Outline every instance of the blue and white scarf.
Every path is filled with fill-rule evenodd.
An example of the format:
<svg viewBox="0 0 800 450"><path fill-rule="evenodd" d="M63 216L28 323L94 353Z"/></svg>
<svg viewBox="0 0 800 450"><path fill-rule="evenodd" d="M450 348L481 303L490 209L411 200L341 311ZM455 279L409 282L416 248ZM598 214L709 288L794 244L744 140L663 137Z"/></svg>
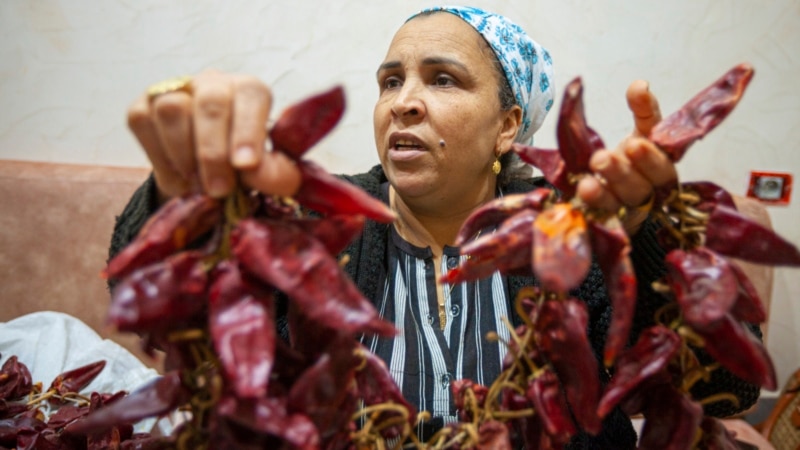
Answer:
<svg viewBox="0 0 800 450"><path fill-rule="evenodd" d="M540 128L554 101L554 90L552 60L547 50L528 36L522 28L505 17L473 7L455 6L440 6L425 9L413 15L409 19L423 13L442 11L454 14L462 19L480 33L493 50L503 68L507 80L523 112L522 125L516 137L516 142L531 143L534 132Z"/></svg>

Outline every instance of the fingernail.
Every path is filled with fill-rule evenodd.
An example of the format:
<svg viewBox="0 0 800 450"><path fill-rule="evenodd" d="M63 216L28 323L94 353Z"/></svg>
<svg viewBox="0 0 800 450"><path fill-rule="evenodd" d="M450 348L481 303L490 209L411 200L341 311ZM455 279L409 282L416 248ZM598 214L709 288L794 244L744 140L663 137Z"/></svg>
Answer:
<svg viewBox="0 0 800 450"><path fill-rule="evenodd" d="M232 164L237 167L247 167L251 166L256 163L256 157L255 152L253 148L249 146L244 146L237 148L234 152L232 160Z"/></svg>
<svg viewBox="0 0 800 450"><path fill-rule="evenodd" d="M216 198L220 198L226 196L230 191L228 183L224 178L214 178L209 181L208 192L209 195Z"/></svg>

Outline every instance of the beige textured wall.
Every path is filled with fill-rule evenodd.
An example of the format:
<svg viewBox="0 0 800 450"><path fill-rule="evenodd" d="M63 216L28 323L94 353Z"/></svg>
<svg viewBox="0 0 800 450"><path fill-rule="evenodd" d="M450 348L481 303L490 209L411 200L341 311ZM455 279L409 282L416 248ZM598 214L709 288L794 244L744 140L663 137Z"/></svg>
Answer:
<svg viewBox="0 0 800 450"><path fill-rule="evenodd" d="M277 109L312 92L341 82L346 88L350 107L341 126L310 155L334 173L364 170L377 161L372 144L371 113L377 91L373 76L392 34L410 12L434 3L428 1L208 0L3 0L0 4L0 158L132 166L148 164L123 125L126 105L151 82L173 75L197 72L208 67L256 74L273 85ZM738 194L745 193L749 170L778 170L796 173L800 167L800 89L796 89L800 63L800 3L796 0L640 0L507 0L471 2L512 16L551 51L555 61L557 88L579 74L585 81L588 119L610 144L620 139L631 127L624 101L625 86L636 77L648 79L668 113L733 65L746 60L756 67L756 76L740 107L720 128L693 149L678 168L684 180L710 179ZM800 290L800 270L778 269L775 278L768 346L778 367L781 383L800 362L800 303L794 297ZM800 196L790 206L769 208L775 228L792 242L800 243ZM539 134L537 144L554 145L552 116Z"/></svg>

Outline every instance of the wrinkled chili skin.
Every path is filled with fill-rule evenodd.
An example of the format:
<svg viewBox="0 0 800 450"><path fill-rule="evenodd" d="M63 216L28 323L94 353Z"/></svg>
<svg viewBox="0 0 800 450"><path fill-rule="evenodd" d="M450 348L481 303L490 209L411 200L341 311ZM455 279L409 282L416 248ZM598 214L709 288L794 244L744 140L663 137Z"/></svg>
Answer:
<svg viewBox="0 0 800 450"><path fill-rule="evenodd" d="M358 356L364 359L364 363L360 365L361 369L355 371L355 377L359 395L366 405L371 405L389 402L402 405L409 411L408 425L413 426L416 421L416 408L404 398L400 389L395 382L383 360L379 358L365 347L359 345ZM395 432L399 434L399 430L386 430Z"/></svg>
<svg viewBox="0 0 800 450"><path fill-rule="evenodd" d="M282 112L270 129L269 136L275 150L280 151L295 159L302 157L307 151L332 130L342 117L345 107L345 101L344 90L340 85L325 92L307 98L290 106Z"/></svg>
<svg viewBox="0 0 800 450"><path fill-rule="evenodd" d="M56 376L47 391L52 390L63 396L68 393L72 393L79 392L96 378L106 365L106 360L101 360L82 366L78 368L66 371Z"/></svg>
<svg viewBox="0 0 800 450"><path fill-rule="evenodd" d="M189 391L182 385L181 374L177 371L172 371L150 382L133 393L105 406L98 413L92 414L74 422L65 428L65 432L73 434L88 434L102 432L122 423L134 423L145 418L163 415L172 411L189 400Z"/></svg>
<svg viewBox="0 0 800 450"><path fill-rule="evenodd" d="M564 161L567 172L571 174L591 173L589 165L590 158L595 151L605 146L597 133L588 126L585 117L583 99L583 87L581 77L576 77L565 88L557 126L557 137L559 150ZM574 193L573 187L573 194L567 194L570 198Z"/></svg>
<svg viewBox="0 0 800 450"><path fill-rule="evenodd" d="M549 370L544 370L541 374L530 381L525 395L532 403L536 412L536 416L541 422L544 429L554 443L561 445L568 443L571 437L577 433L577 428L571 417L567 402L556 374Z"/></svg>
<svg viewBox="0 0 800 450"><path fill-rule="evenodd" d="M530 272L530 267L532 255L533 224L539 212L533 210L524 210L517 213L503 221L495 232L482 236L475 240L466 243L460 250L461 254L469 255L468 259L455 268L448 271L441 279L452 285L463 281L474 280L486 277L498 270L505 273L524 270Z"/></svg>
<svg viewBox="0 0 800 450"><path fill-rule="evenodd" d="M710 417L704 417L701 424L703 435L700 446L706 450L737 450L740 448L736 441L735 437L718 419Z"/></svg>
<svg viewBox="0 0 800 450"><path fill-rule="evenodd" d="M345 333L360 333L364 332L391 335L396 332L393 326L379 318L376 310L344 273L335 259L329 255L321 243L287 223L263 220L245 219L240 222L232 234L233 252L245 270L267 283L279 289L291 298L312 321L331 329L338 329Z"/></svg>
<svg viewBox="0 0 800 450"><path fill-rule="evenodd" d="M668 271L667 279L677 302L680 305L684 320L695 328L708 328L724 317L732 309L738 294L738 281L726 258L720 256L705 247L698 247L688 250L676 249L668 253L665 260Z"/></svg>
<svg viewBox="0 0 800 450"><path fill-rule="evenodd" d="M674 162L678 162L683 156L691 144L700 139L717 126L733 109L741 98L754 73L752 66L745 64L740 64L731 69L720 78L697 94L677 111L664 118L651 130L650 139L671 157Z"/></svg>
<svg viewBox="0 0 800 450"><path fill-rule="evenodd" d="M797 247L768 228L747 218L735 210L718 204L710 214L706 227L706 246L720 254L737 258L757 263L784 266L800 266L800 251Z"/></svg>
<svg viewBox="0 0 800 450"><path fill-rule="evenodd" d="M277 334L274 326L273 297L272 290L244 277L236 264L231 261L223 261L215 267L211 286L208 295L209 303L208 324L213 343L225 374L237 395L243 398L263 396L266 392L269 378L274 363Z"/></svg>
<svg viewBox="0 0 800 450"><path fill-rule="evenodd" d="M651 390L647 395L648 399L644 409L645 422L642 430L639 447L640 450L684 450L690 448L703 417L703 411L700 405L668 384L664 384Z"/></svg>
<svg viewBox="0 0 800 450"><path fill-rule="evenodd" d="M545 188L538 188L530 192L522 194L512 194L493 199L482 205L470 214L459 230L453 245L461 246L473 239L485 228L494 226L503 222L512 216L527 210L539 211L543 209L545 202L552 194L552 190Z"/></svg>
<svg viewBox="0 0 800 450"><path fill-rule="evenodd" d="M149 265L134 272L117 284L112 293L112 304L109 310L108 320L120 330L141 332L175 327L177 323L184 323L197 316L205 310L208 278L203 262L204 255L196 251L186 251L170 256L166 260Z"/></svg>
<svg viewBox="0 0 800 450"><path fill-rule="evenodd" d="M638 390L646 391L647 381L664 373L671 360L677 353L681 345L681 339L679 335L670 329L662 325L657 325L644 330L641 334L636 344L623 352L617 360L614 374L606 387L598 407L598 414L603 418L633 391Z"/></svg>
<svg viewBox="0 0 800 450"><path fill-rule="evenodd" d="M191 194L186 196L173 198L160 208L143 226L135 239L109 261L103 273L108 278L121 278L142 267L162 260L176 251L182 249L188 244L209 231L220 221L222 210L220 203L211 197L201 194Z"/></svg>
<svg viewBox="0 0 800 450"><path fill-rule="evenodd" d="M576 420L582 429L592 434L600 433L601 421L596 412L600 396L600 387L598 377L585 374L598 374L598 363L590 345L586 334L588 319L586 307L581 301L570 299L560 301L550 300L544 302L539 309L536 325L537 338L542 354L552 365L565 388L567 398Z"/></svg>
<svg viewBox="0 0 800 450"><path fill-rule="evenodd" d="M601 224L596 221L590 222L590 232L591 246L606 280L612 307L612 315L609 330L604 349L603 362L606 367L610 367L628 342L635 313L637 294L637 283L634 269L629 257L631 250L630 242L619 220L612 216Z"/></svg>
<svg viewBox="0 0 800 450"><path fill-rule="evenodd" d="M294 197L296 201L306 207L326 215L337 214L363 215L378 222L389 223L395 219L395 215L388 206L377 200L351 184L327 172L319 166L309 161L298 161L297 166L301 173L302 180L301 185Z"/></svg>
<svg viewBox="0 0 800 450"><path fill-rule="evenodd" d="M0 400L13 400L25 396L31 391L33 386L32 379L30 372L26 365L18 360L17 355L12 355L6 361L0 369Z"/></svg>
<svg viewBox="0 0 800 450"><path fill-rule="evenodd" d="M704 350L715 360L735 375L746 381L771 390L777 389L776 373L771 359L762 343L746 329L744 325L728 313L712 327L705 329L698 329L694 330L704 339Z"/></svg>
<svg viewBox="0 0 800 450"><path fill-rule="evenodd" d="M730 312L738 320L750 323L759 324L767 321L767 314L766 309L757 291L745 273L736 263L731 261L730 266L738 282L737 296Z"/></svg>

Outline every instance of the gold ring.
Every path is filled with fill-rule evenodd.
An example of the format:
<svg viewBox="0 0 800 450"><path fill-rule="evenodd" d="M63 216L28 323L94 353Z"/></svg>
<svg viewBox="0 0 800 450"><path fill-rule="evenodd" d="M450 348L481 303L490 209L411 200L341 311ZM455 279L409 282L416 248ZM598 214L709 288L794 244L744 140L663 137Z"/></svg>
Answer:
<svg viewBox="0 0 800 450"><path fill-rule="evenodd" d="M648 199L645 203L641 205L636 207L635 210L640 213L648 213L651 211L654 204L655 198L655 193L651 193L651 194Z"/></svg>
<svg viewBox="0 0 800 450"><path fill-rule="evenodd" d="M160 95L172 92L182 91L191 94L192 92L192 88L191 84L192 80L192 76L180 76L161 81L150 86L147 90L148 99L151 101Z"/></svg>

